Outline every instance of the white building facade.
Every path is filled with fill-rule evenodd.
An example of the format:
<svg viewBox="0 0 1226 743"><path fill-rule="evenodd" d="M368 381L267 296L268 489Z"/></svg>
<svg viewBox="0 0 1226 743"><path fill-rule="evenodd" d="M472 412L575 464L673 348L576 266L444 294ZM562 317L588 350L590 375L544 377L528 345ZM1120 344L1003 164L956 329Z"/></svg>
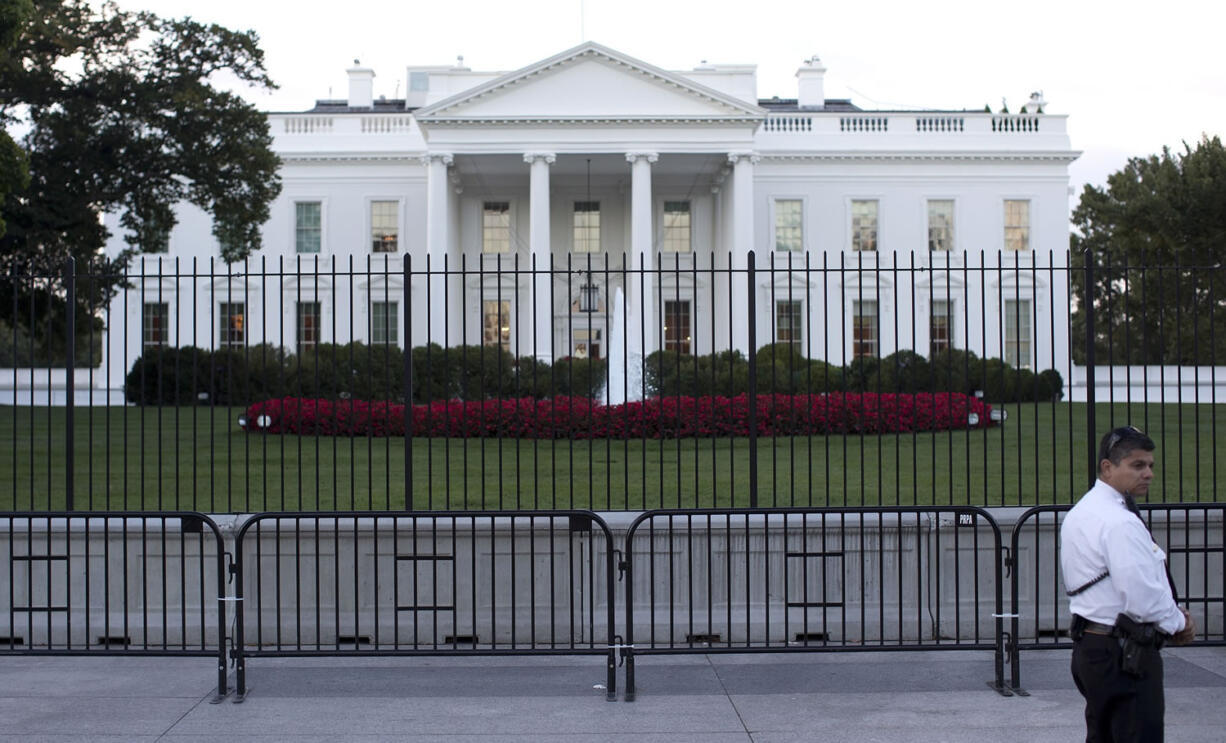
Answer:
<svg viewBox="0 0 1226 743"><path fill-rule="evenodd" d="M147 345L247 346L268 341L292 351L313 343L500 344L519 357L602 356L624 347L632 360L659 348L699 354L778 341L796 343L807 355L841 364L857 356L958 347L1034 369L1056 367L1068 379L1068 278L1064 270L1068 244L1068 166L1074 159L1063 116L1028 110L1022 113L869 111L824 96L824 67L815 57L799 68L796 99L758 99L754 66L709 64L684 72L668 72L591 42L512 73L480 73L461 67L408 67L408 92L402 101L375 98L373 70L353 67L347 101L321 101L310 112L269 114L284 187L263 230L264 248L243 264L224 265L206 213L180 207L167 254L139 256L131 288L111 308L107 365L118 380ZM112 249L123 247L121 230L113 224ZM751 250L756 260L753 278L745 271ZM120 341L117 320L130 329Z"/></svg>

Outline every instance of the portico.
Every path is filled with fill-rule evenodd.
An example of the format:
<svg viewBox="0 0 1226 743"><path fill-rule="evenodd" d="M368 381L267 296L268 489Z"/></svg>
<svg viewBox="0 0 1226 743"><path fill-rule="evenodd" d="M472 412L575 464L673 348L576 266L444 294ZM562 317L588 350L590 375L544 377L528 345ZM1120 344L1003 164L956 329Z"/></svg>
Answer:
<svg viewBox="0 0 1226 743"><path fill-rule="evenodd" d="M695 281L678 281L678 271L711 265L716 256L746 253L752 244L754 217L752 177L754 133L765 116L763 109L590 43L415 112L427 146L427 240L431 261L464 267L468 293L483 305L429 325L431 342L488 342L488 330L460 327L459 315L491 317L498 337L516 356L531 355L543 361L607 349L611 298L618 289L627 295L626 348L645 354L663 346L658 330L669 321L654 314L672 296L694 308ZM731 168L731 190L718 188ZM506 317L512 306L528 317ZM442 286L433 286L427 294L436 297ZM504 229L507 240L490 236Z"/></svg>

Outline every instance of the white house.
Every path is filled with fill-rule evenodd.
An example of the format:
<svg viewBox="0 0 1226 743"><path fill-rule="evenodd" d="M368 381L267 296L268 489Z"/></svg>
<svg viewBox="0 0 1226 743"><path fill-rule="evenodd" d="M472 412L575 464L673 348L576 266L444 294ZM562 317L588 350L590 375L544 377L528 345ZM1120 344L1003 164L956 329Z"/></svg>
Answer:
<svg viewBox="0 0 1226 743"><path fill-rule="evenodd" d="M520 356L606 355L623 346L633 357L660 348L695 353L750 346L751 295L756 345L787 340L833 362L910 347L923 354L951 345L1022 366L1059 369L1068 379L1068 166L1079 154L1070 148L1065 116L1043 113L1037 98L1017 115L972 111L870 111L824 96L825 68L816 56L799 67L797 97L759 99L753 65L709 65L669 72L597 44L585 43L512 73L476 72L462 66L408 67L405 99L375 97L375 72L354 63L347 100L321 100L309 112L268 114L285 186L264 229L264 249L241 265L223 265L207 216L193 207L180 208L167 255L143 255L134 263L134 286L112 306L108 365L119 380L145 345L247 346L267 341L292 349L317 342L501 344ZM756 254L754 284L745 270L751 249ZM122 230L114 223L111 248L122 247Z"/></svg>

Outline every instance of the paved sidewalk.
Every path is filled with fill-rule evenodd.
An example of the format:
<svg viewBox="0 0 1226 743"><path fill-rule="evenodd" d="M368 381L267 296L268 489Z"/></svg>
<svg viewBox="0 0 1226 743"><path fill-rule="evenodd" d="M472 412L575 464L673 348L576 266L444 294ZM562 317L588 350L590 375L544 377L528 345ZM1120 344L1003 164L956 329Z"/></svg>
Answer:
<svg viewBox="0 0 1226 743"><path fill-rule="evenodd" d="M639 657L637 661L637 702L606 702L602 658L433 658L253 659L248 663L250 691L245 703L211 704L214 663L209 659L139 658L0 657L0 741L368 741L394 741L450 743L506 741L747 742L836 741L840 743L919 741L1074 741L1082 739L1081 703L1068 675L1068 651L1033 651L1022 655L1023 684L1032 696L1005 698L987 688L993 665L989 652L951 652ZM1167 741L1220 743L1226 736L1226 648L1167 649Z"/></svg>

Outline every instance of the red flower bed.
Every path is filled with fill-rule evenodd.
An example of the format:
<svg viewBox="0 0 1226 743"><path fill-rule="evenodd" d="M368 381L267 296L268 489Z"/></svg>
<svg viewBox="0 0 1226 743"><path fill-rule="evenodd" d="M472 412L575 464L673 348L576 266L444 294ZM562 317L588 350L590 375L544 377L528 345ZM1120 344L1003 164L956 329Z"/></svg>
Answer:
<svg viewBox="0 0 1226 743"><path fill-rule="evenodd" d="M598 405L586 398L512 399L482 401L441 401L411 407L412 436L476 438L492 437L548 439L718 437L749 435L749 398L743 395L736 397L666 397L611 406ZM958 393L878 394L874 393L834 393L819 395L758 395L756 407L758 436L861 433L874 434L989 427L991 407L977 399ZM247 408L244 429L250 432L335 436L402 436L406 434L405 406L386 402L346 401L288 398L259 402ZM969 427L967 418L977 413L978 423Z"/></svg>

